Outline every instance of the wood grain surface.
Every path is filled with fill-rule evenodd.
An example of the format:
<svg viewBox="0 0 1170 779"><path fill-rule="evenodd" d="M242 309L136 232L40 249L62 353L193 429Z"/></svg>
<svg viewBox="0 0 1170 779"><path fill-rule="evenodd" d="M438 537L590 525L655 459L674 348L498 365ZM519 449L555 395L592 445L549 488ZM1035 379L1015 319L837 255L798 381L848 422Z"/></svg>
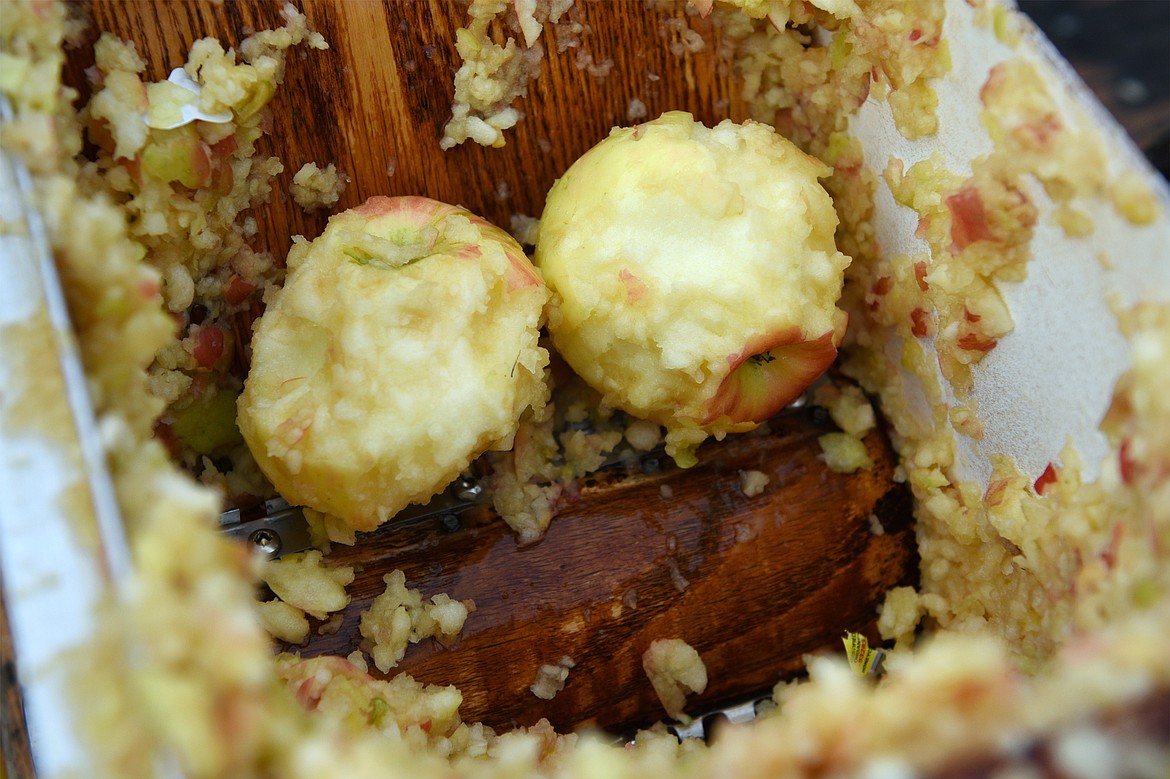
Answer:
<svg viewBox="0 0 1170 779"><path fill-rule="evenodd" d="M324 228L327 212L304 213L287 195L292 176L305 162L334 163L352 179L336 210L359 205L372 195L418 194L462 205L507 229L513 214L539 217L547 190L572 162L618 125L627 125L631 100L641 100L651 118L671 109L689 110L705 123L746 116L728 59L720 56L721 33L710 22L686 15L685 3L578 2L566 17L585 26L579 46L558 53L551 24L540 38L546 52L540 77L514 105L525 117L506 134L507 146L495 150L469 142L445 152L438 147L453 99L453 76L459 64L454 44L455 30L467 23L465 4L448 0L306 0L298 5L331 46L328 51L295 50L272 106L274 123L270 149L286 164L272 205L263 212L261 244L283 258L293 233L314 237ZM147 77L158 80L183 63L192 41L211 34L232 45L252 30L281 26L280 3L267 0L229 0L221 4L191 0L92 0L84 4L96 30L107 30L133 42L148 64ZM701 52L677 54L680 34L673 18L700 32L708 43ZM86 57L83 46L72 61L68 79L84 93ZM606 75L596 76L580 66L586 54L595 63L614 62Z"/></svg>
<svg viewBox="0 0 1170 779"><path fill-rule="evenodd" d="M17 677L14 648L2 592L0 592L0 779L31 779L34 775L33 759L29 746L27 726L24 715L23 700Z"/></svg>
<svg viewBox="0 0 1170 779"><path fill-rule="evenodd" d="M866 442L876 467L847 476L830 471L821 455L817 436L834 429L804 409L775 417L770 434L735 438L703 447L697 467L683 472L662 458L662 469L649 473L605 470L582 485L580 501L556 517L542 542L518 548L511 531L486 508L481 522L448 533L435 518L393 526L348 547L335 547L326 562L360 567L340 629L333 635L314 635L306 647L293 647L304 656L326 653L346 655L360 645L359 616L385 588L382 575L398 568L424 596L442 592L477 604L456 644L447 649L432 640L410 647L398 669L426 683L455 684L463 693L462 717L497 727L532 724L546 716L558 729L594 725L617 729L651 724L665 715L642 669L641 655L655 638L681 638L696 648L709 669L710 685L688 708L700 711L769 690L779 679L802 671L806 652L839 651L843 630L863 630L876 640L873 624L885 593L892 586L917 583L917 554L907 489L893 481L895 457L881 433L872 432ZM563 691L548 702L529 692L541 664L555 664L564 656L575 662ZM770 478L762 494L747 498L740 486L740 471L759 470Z"/></svg>

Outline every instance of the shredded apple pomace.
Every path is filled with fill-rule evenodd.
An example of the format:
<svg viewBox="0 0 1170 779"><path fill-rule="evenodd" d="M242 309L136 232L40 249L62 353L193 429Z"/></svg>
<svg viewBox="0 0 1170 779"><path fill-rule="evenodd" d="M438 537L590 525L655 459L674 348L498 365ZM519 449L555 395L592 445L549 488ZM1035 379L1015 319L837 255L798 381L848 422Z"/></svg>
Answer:
<svg viewBox="0 0 1170 779"><path fill-rule="evenodd" d="M709 129L677 110L635 127L620 128L576 161L550 191L539 229L535 260L555 294L548 321L555 345L567 362L613 406L667 426L667 451L684 467L695 463L694 449L705 437L752 429L793 400L833 362L847 319L836 306L849 258L838 251L833 240L838 220L830 198L818 181L829 169L763 124L725 121Z"/></svg>
<svg viewBox="0 0 1170 779"><path fill-rule="evenodd" d="M445 487L481 453L492 448L510 448L520 414L529 407L543 408L547 394L543 373L549 355L537 342L548 291L516 242L502 230L460 208L419 197L374 197L362 206L332 217L322 235L310 244L300 239L289 253L287 280L255 328L251 369L238 407L240 430L266 476L285 499L335 517L352 530L371 530L412 502L425 501Z"/></svg>

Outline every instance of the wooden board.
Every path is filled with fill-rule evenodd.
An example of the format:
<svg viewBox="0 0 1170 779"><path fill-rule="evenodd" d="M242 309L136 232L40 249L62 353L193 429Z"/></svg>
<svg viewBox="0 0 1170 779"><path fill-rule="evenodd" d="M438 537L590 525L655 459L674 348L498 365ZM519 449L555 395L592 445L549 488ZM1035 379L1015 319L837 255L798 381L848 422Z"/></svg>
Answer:
<svg viewBox="0 0 1170 779"><path fill-rule="evenodd" d="M25 720L22 695L16 668L14 646L3 598L0 596L0 779L30 777L34 775L33 759L29 745L27 725Z"/></svg>
<svg viewBox="0 0 1170 779"><path fill-rule="evenodd" d="M326 562L360 567L356 581L347 588L353 599L336 634L313 636L301 655L347 654L360 645L359 616L385 588L382 575L398 568L424 596L441 592L476 604L457 643L448 649L431 640L410 647L398 669L428 683L456 685L464 695L463 718L499 727L530 725L545 716L559 729L595 725L619 730L660 720L665 715L642 669L641 655L655 638L681 638L697 648L711 677L706 693L693 699L692 710L702 711L769 690L780 679L802 671L806 652L840 651L843 630L863 630L876 640L873 623L888 588L917 582L917 555L908 490L893 481L894 455L880 433L871 433L866 442L876 467L848 475L831 472L821 455L816 437L835 428L798 409L775 418L769 435L740 437L700 449L700 465L683 472L663 457L660 472L605 471L583 484L579 501L554 519L543 541L521 549L505 524L485 509L482 521L449 533L435 518L400 524L363 539L354 547L336 546ZM556 664L564 656L575 662L563 691L548 702L529 692L541 664ZM762 494L747 498L740 485L740 471L759 470L770 478Z"/></svg>
<svg viewBox="0 0 1170 779"><path fill-rule="evenodd" d="M525 116L506 136L507 146L497 150L469 142L445 152L438 147L453 99L453 76L460 64L454 46L455 31L466 22L465 4L443 0L308 0L298 5L331 46L328 51L295 50L290 57L284 83L273 100L272 148L287 168L278 180L278 195L261 222L261 244L283 257L294 233L315 237L325 225L326 212L305 213L286 195L292 176L305 162L333 163L353 179L336 210L359 205L372 195L418 194L461 205L508 229L512 214L540 217L545 193L570 164L617 125L627 125L631 100L641 100L651 118L667 110L687 110L708 124L745 115L728 58L720 55L721 33L708 21L686 15L684 3L586 2L575 5L568 15L587 27L579 46L558 53L551 24L541 39L546 51L541 76L515 105ZM279 3L262 0L229 0L221 4L186 0L93 0L85 5L97 30L105 30L132 41L149 66L145 77L156 81L184 63L192 41L212 34L230 46L245 37L242 31L279 27ZM667 22L678 19L704 34L707 44L701 52L677 54L680 33ZM85 93L83 69L93 62L80 54L72 59L69 80ZM583 52L599 63L612 59L613 67L602 77L578 67Z"/></svg>

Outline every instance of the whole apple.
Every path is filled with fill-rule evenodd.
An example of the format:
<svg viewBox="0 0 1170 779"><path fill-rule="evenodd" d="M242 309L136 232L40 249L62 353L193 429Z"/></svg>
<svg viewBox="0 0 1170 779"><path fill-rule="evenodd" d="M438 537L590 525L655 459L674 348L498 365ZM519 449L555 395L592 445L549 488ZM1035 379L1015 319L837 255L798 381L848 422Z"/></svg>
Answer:
<svg viewBox="0 0 1170 779"><path fill-rule="evenodd" d="M618 129L576 161L551 189L540 223L535 259L554 295L548 322L555 345L567 362L613 406L667 426L667 451L683 466L695 463L694 448L708 436L750 430L792 401L833 362L846 325L846 315L836 307L849 259L833 243L838 215L818 179L830 170L761 123L725 121L709 129L684 112L670 112L651 122Z"/></svg>
<svg viewBox="0 0 1170 779"><path fill-rule="evenodd" d="M264 473L286 500L332 515L354 530L371 530L411 503L426 501L458 476L476 456L491 448L510 449L520 416L527 407L542 408L548 396L543 374L549 354L537 343L548 291L518 244L507 233L463 209L420 197L372 198L362 206L332 217L322 235L312 242L298 241L289 254L287 279L254 329L252 365L237 407L240 430Z"/></svg>

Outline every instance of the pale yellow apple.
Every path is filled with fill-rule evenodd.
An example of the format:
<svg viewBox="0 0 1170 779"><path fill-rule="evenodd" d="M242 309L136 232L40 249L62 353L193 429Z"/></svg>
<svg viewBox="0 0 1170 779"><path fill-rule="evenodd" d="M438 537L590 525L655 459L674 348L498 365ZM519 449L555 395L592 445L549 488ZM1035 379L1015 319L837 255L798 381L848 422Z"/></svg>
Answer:
<svg viewBox="0 0 1170 779"><path fill-rule="evenodd" d="M556 347L572 367L612 405L667 426L667 449L682 465L693 463L693 448L707 436L751 429L794 399L833 362L847 316L836 307L849 258L835 248L837 217L830 198L817 180L830 170L763 124L723 122L708 129L685 112L671 112L637 127L619 128L575 162L550 190L540 224L535 259L554 295L548 322Z"/></svg>
<svg viewBox="0 0 1170 779"><path fill-rule="evenodd" d="M238 405L239 428L264 473L286 500L332 515L356 530L371 530L410 503L425 501L441 490L486 449L510 447L521 413L528 407L543 407L548 392L542 375L549 355L537 342L548 291L518 244L504 231L462 209L420 197L374 198L362 206L332 217L322 235L311 243L299 242L289 254L287 280L255 328L251 369Z"/></svg>

